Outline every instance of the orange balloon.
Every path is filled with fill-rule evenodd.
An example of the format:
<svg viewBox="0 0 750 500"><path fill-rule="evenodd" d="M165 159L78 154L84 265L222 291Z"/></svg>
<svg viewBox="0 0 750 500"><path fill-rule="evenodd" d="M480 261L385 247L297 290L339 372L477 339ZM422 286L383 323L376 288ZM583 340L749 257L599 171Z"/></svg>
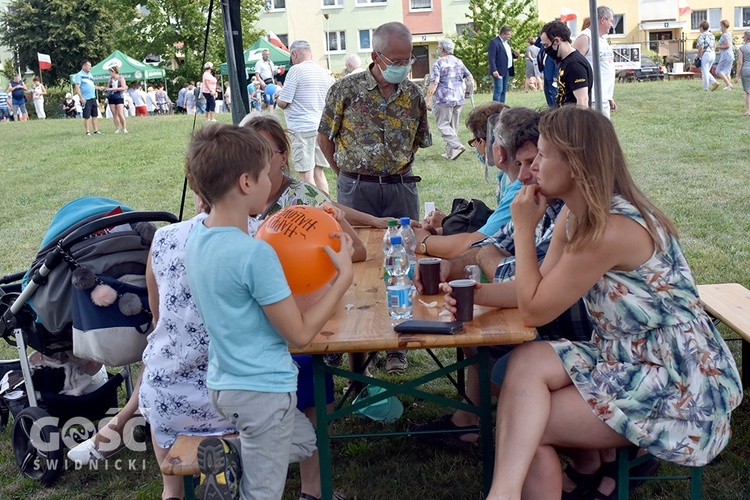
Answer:
<svg viewBox="0 0 750 500"><path fill-rule="evenodd" d="M337 272L323 248L328 244L335 252L340 250L340 239L329 237L332 232L341 232L341 226L332 216L320 208L300 205L282 209L268 218L257 231L256 237L270 244L276 252L293 295L301 295L316 291L331 281Z"/></svg>

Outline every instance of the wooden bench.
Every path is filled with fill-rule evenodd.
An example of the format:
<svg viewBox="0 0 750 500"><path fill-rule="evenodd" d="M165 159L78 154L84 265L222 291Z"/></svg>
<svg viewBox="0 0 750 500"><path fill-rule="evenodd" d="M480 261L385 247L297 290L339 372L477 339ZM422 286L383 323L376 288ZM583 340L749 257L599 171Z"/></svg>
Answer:
<svg viewBox="0 0 750 500"><path fill-rule="evenodd" d="M185 500L195 500L195 485L194 476L200 475L197 459L197 450L199 445L206 436L179 435L170 449L167 455L160 465L161 473L165 475L175 475L184 477L185 493ZM237 437L237 434L220 436L223 438L228 438Z"/></svg>
<svg viewBox="0 0 750 500"><path fill-rule="evenodd" d="M742 386L750 389L750 291L740 284L734 283L716 284L698 285L699 294L705 310L716 319L715 323L723 323L737 334L741 338L728 340L742 340L741 357Z"/></svg>
<svg viewBox="0 0 750 500"><path fill-rule="evenodd" d="M690 72L673 72L671 73L667 73L667 78L668 80L677 79L693 79L694 77L694 73Z"/></svg>

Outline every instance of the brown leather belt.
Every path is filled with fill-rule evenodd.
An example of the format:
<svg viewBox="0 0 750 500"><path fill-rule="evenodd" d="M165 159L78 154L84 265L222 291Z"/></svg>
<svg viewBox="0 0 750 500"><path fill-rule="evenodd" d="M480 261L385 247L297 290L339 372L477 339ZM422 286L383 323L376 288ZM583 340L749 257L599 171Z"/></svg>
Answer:
<svg viewBox="0 0 750 500"><path fill-rule="evenodd" d="M339 174L349 178L355 179L363 182L367 182L385 184L392 184L418 182L422 180L420 176L411 175L411 171L407 174L402 174L378 176L362 174L340 171Z"/></svg>

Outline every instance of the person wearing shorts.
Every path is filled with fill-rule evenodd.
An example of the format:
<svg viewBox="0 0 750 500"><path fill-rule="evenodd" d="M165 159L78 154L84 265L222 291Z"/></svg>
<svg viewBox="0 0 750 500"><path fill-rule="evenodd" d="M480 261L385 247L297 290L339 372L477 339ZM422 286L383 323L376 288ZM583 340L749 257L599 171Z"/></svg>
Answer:
<svg viewBox="0 0 750 500"><path fill-rule="evenodd" d="M86 136L91 136L90 127L90 121L93 125L93 133L97 135L103 134L98 129L98 118L99 114L98 105L96 98L96 92L97 88L94 83L93 76L90 71L92 66L90 61L86 60L82 62L82 68L80 72L75 75L74 79L76 92L79 96L82 104L82 111Z"/></svg>
<svg viewBox="0 0 750 500"><path fill-rule="evenodd" d="M10 93L12 106L11 111L11 115L18 116L19 121L28 121L28 115L26 107L26 101L25 92L28 90L25 84L22 80L20 74L16 73L13 78L13 79L9 84L6 92Z"/></svg>
<svg viewBox="0 0 750 500"><path fill-rule="evenodd" d="M8 122L11 115L11 111L8 103L9 95L0 88L0 122Z"/></svg>
<svg viewBox="0 0 750 500"><path fill-rule="evenodd" d="M215 97L217 80L213 74L213 64L210 62L206 62L204 68L202 92L206 102L205 112L206 116L206 121L216 121L214 116L215 112L216 102Z"/></svg>

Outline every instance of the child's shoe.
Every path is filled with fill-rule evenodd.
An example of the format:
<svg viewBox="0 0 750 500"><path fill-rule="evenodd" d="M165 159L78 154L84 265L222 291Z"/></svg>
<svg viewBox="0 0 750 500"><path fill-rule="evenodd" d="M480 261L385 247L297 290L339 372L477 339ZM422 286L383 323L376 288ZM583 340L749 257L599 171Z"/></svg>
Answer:
<svg viewBox="0 0 750 500"><path fill-rule="evenodd" d="M203 440L197 449L197 459L200 472L200 481L203 500L232 500L239 499L240 495L241 461L236 448L230 441L220 438L210 437Z"/></svg>

